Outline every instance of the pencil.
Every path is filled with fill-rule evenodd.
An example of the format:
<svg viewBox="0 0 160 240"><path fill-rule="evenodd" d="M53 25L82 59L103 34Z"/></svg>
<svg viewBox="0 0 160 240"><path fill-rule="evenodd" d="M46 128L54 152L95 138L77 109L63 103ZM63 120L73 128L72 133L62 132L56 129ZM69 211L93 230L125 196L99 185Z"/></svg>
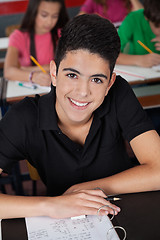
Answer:
<svg viewBox="0 0 160 240"><path fill-rule="evenodd" d="M105 198L105 200L110 201L114 201L121 200L121 198L117 197L109 197Z"/></svg>
<svg viewBox="0 0 160 240"><path fill-rule="evenodd" d="M33 56L30 56L31 60L43 71L41 72L47 73L45 70L37 61Z"/></svg>
<svg viewBox="0 0 160 240"><path fill-rule="evenodd" d="M151 50L144 44L139 40L137 42L145 49L150 53L153 53L153 51Z"/></svg>

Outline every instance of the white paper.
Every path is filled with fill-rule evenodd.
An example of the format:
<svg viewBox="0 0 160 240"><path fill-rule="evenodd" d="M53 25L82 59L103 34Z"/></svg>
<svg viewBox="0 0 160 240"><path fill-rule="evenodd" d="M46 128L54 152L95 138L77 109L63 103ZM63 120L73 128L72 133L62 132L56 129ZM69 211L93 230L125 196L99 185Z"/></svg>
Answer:
<svg viewBox="0 0 160 240"><path fill-rule="evenodd" d="M115 71L117 75L120 75L129 82L142 80L142 81L147 79L147 80L156 78L160 78L160 71L156 70L155 68L159 69L158 68L158 66L156 67L147 68L136 66L124 65L120 65L116 64L115 67L114 71Z"/></svg>
<svg viewBox="0 0 160 240"><path fill-rule="evenodd" d="M133 71L126 69L126 66L116 66L114 70L116 73L116 74L121 76L129 82L135 81L144 80L145 78L145 76L141 74L136 73L136 72L134 69Z"/></svg>
<svg viewBox="0 0 160 240"><path fill-rule="evenodd" d="M63 219L58 219L60 220L50 218L48 217L38 217L26 218L26 224L28 236L28 240L107 240L107 233L109 229L113 227L113 226L108 216L104 216L99 219L97 216L85 216L87 217L83 219L71 220L71 218ZM109 240L119 240L119 238L115 230L111 230L112 236Z"/></svg>
<svg viewBox="0 0 160 240"><path fill-rule="evenodd" d="M17 81L8 81L7 87L6 98L8 100L10 98L22 97L27 96L38 94L45 94L49 92L50 91L50 87L44 87L46 86L42 87L43 86L39 87L35 88L37 89L26 88L28 87L23 87L19 86Z"/></svg>
<svg viewBox="0 0 160 240"><path fill-rule="evenodd" d="M158 72L160 72L160 65L155 65L157 66L153 66L152 69Z"/></svg>
<svg viewBox="0 0 160 240"><path fill-rule="evenodd" d="M38 84L33 84L30 82L22 82L16 81L18 85L20 84L24 85L25 88L25 86L31 89L35 89L32 87L35 86L39 89L46 90L48 93L51 89L51 87L49 86L42 86Z"/></svg>

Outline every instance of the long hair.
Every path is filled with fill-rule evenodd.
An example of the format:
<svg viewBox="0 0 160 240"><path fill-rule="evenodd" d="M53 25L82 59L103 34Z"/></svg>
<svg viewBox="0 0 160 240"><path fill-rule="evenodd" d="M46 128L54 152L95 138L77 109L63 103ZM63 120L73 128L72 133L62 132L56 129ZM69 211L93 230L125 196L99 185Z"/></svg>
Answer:
<svg viewBox="0 0 160 240"><path fill-rule="evenodd" d="M57 2L61 4L61 7L58 20L56 24L52 30L51 31L52 40L53 44L53 49L55 53L56 48L56 44L58 39L58 29L59 29L63 28L68 21L69 19L65 5L64 0L29 0L28 6L24 16L21 23L20 30L23 32L28 32L30 36L30 54L36 58L36 54L34 38L35 32L35 22L38 11L38 8L40 4L42 1L51 2ZM34 65L34 64L31 60L31 64Z"/></svg>

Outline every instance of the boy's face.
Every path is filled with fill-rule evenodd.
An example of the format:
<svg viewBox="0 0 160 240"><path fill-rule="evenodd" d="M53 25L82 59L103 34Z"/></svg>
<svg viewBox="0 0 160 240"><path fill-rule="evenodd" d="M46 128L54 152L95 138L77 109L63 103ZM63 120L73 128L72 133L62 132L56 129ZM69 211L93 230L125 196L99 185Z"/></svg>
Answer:
<svg viewBox="0 0 160 240"><path fill-rule="evenodd" d="M78 50L76 51L71 51L67 53L65 58L61 62L59 66L58 72L56 77L56 67L54 62L52 60L50 68L52 80L52 84L56 87L56 109L59 119L63 123L67 123L71 125L83 124L87 123L92 116L94 111L101 105L110 88L113 84L115 80L116 75L114 72L110 80L110 72L109 63L97 54L93 54L86 50Z"/></svg>
<svg viewBox="0 0 160 240"><path fill-rule="evenodd" d="M154 36L160 36L160 26L156 27L154 23L150 21L149 22L152 32L156 35Z"/></svg>

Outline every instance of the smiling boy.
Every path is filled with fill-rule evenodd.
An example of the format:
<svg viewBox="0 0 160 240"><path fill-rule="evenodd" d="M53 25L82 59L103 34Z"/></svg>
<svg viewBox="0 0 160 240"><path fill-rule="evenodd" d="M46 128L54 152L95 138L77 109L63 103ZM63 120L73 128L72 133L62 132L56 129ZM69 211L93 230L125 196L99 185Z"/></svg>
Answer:
<svg viewBox="0 0 160 240"><path fill-rule="evenodd" d="M46 185L48 197L17 197L13 196L1 195L0 202L0 218L44 215L59 218L87 214L96 214L98 209L103 205L108 204L114 208L117 215L120 209L104 199L104 193L99 190L92 190L98 187L103 189L108 194L115 194L160 189L160 139L127 82L113 72L114 66L120 50L120 42L116 29L109 21L96 15L80 15L71 20L62 31L62 35L58 44L55 60L50 63L50 71L52 82L52 88L50 93L41 97L27 98L12 107L2 120L0 124L0 168L8 172L14 162L25 158L36 168L42 180ZM140 163L136 168L126 154L124 139L128 140ZM111 208L106 208L103 214L112 213Z"/></svg>

